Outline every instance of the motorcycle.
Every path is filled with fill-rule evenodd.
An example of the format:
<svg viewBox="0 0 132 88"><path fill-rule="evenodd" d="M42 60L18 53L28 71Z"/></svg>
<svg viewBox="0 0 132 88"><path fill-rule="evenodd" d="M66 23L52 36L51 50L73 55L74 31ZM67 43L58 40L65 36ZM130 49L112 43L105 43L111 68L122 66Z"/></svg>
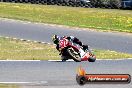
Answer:
<svg viewBox="0 0 132 88"><path fill-rule="evenodd" d="M61 38L59 42L60 50L61 53L60 54L63 62L64 61L65 61L69 59L72 59L76 62L87 61L91 62L95 62L96 58L96 56L89 50L83 50L83 47L79 45L72 42L65 38L62 38L62 40Z"/></svg>

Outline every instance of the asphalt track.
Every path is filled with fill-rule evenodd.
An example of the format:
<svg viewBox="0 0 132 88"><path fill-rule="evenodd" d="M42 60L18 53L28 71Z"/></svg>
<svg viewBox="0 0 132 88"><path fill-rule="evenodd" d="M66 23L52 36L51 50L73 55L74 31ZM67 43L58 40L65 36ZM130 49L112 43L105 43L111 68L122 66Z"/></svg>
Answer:
<svg viewBox="0 0 132 88"><path fill-rule="evenodd" d="M1 36L5 36L19 38L30 40L52 43L51 38L51 37L53 34L57 34L61 36L66 35L72 35L78 37L84 44L88 44L92 48L102 49L113 50L121 52L132 53L132 34L120 33L102 32L98 32L94 31L84 30L80 29L76 30L78 28L72 28L60 26L44 24L38 23L40 24L34 23L24 22L12 20L4 19L0 18L0 34Z"/></svg>
<svg viewBox="0 0 132 88"><path fill-rule="evenodd" d="M53 61L55 62L45 61L10 61L0 61L0 83L12 83L14 82L16 84L21 85L22 88L83 88L132 88L132 83L128 84L88 84L83 86L79 86L76 82L75 78L76 74L76 69L81 65L85 70L86 68L86 72L92 74L92 73L97 74L111 74L109 73L116 74L128 74L132 75L132 69L131 71L132 64L132 60L97 60L97 61L93 63L85 62L78 62L80 63L72 62L59 62ZM132 53L132 35L130 34L118 33L113 33L109 32L109 33L104 32L100 32L84 30L77 30L73 28L63 27L53 25L41 24L32 23L26 22L15 21L13 20L1 19L0 22L0 35L3 36L13 37L27 39L27 40L31 40L51 43L51 39L50 39L52 34L65 35L71 35L76 36L80 39L86 44L89 44L92 48L96 48L107 49L123 52Z"/></svg>
<svg viewBox="0 0 132 88"><path fill-rule="evenodd" d="M87 88L85 87L92 88L132 88L132 83L128 84L87 84L83 86L81 86L77 84L75 79L77 71L77 69L80 65L85 69L88 74L110 74L110 73L115 74L128 74L132 75L132 69L131 71L132 64L132 60L97 60L97 61L93 63L87 62L78 62L80 63L72 62L61 62L37 61L1 61L0 64L0 82L26 82L24 83L18 83L19 86L20 84L22 88L80 88L78 87L83 88L81 87Z"/></svg>

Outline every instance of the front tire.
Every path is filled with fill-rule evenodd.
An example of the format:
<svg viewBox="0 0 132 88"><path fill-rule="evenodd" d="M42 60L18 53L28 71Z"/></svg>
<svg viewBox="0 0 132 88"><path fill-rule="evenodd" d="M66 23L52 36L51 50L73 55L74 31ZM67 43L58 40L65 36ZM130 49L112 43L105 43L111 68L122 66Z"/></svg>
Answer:
<svg viewBox="0 0 132 88"><path fill-rule="evenodd" d="M79 54L78 55L78 51L77 53L72 47L70 48L68 48L67 51L72 58L75 62L81 62L81 58Z"/></svg>
<svg viewBox="0 0 132 88"><path fill-rule="evenodd" d="M92 57L89 57L88 61L91 62L95 62L96 58Z"/></svg>

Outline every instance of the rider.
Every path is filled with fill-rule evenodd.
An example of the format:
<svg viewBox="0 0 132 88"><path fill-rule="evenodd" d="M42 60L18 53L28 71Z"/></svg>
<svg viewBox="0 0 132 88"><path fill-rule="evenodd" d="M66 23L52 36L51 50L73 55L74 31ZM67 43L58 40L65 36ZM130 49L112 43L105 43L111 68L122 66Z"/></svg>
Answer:
<svg viewBox="0 0 132 88"><path fill-rule="evenodd" d="M61 37L57 35L53 35L52 37L52 41L53 41L55 45L56 43L56 48L59 52L60 51L59 48L60 50L59 44L59 40L63 38L69 39L68 40L73 42L74 43L78 44L78 45L82 46L84 51L87 50L88 50L88 46L87 45L83 45L81 41L77 38L72 36L65 36Z"/></svg>

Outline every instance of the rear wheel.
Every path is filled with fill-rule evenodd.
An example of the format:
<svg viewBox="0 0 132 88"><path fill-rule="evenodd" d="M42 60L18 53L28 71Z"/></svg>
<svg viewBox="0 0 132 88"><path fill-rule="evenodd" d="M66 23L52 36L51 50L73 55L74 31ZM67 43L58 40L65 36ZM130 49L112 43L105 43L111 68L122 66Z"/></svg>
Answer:
<svg viewBox="0 0 132 88"><path fill-rule="evenodd" d="M79 62L81 62L81 58L78 52L77 52L72 48L68 48L67 51L70 55L74 61Z"/></svg>

